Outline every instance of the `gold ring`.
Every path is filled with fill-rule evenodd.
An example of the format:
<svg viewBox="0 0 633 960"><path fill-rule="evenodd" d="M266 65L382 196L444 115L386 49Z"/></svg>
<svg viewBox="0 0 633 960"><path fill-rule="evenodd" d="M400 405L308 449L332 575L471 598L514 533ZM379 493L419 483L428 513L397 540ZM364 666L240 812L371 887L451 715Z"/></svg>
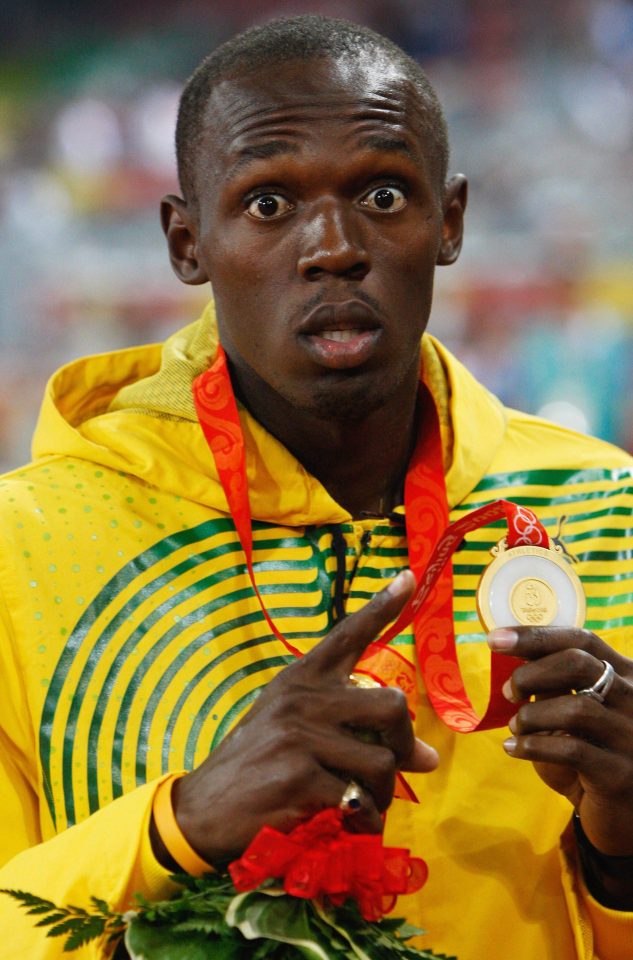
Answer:
<svg viewBox="0 0 633 960"><path fill-rule="evenodd" d="M339 803L339 808L345 816L357 813L361 809L362 805L363 793L362 789L354 780L350 780L343 794Z"/></svg>
<svg viewBox="0 0 633 960"><path fill-rule="evenodd" d="M355 672L349 675L349 685L362 689L369 689L380 688L382 685L377 681L365 674Z"/></svg>

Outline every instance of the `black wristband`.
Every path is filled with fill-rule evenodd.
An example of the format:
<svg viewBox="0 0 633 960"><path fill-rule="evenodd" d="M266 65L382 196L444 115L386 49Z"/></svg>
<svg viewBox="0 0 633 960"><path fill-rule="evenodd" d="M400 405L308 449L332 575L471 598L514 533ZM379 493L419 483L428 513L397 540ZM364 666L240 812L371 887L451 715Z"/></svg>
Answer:
<svg viewBox="0 0 633 960"><path fill-rule="evenodd" d="M612 909L631 910L633 906L627 899L626 903L619 897L608 891L604 883L608 880L625 883L630 886L633 880L633 856L608 855L599 850L593 845L584 832L579 815L574 812L573 819L573 826L579 857L587 887L592 896L602 905Z"/></svg>

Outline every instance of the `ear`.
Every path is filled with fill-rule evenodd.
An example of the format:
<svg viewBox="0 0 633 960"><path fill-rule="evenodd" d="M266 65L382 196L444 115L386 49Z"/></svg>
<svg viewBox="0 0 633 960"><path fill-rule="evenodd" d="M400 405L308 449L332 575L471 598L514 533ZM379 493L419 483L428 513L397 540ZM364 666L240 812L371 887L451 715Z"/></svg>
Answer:
<svg viewBox="0 0 633 960"><path fill-rule="evenodd" d="M197 250L197 226L195 216L184 200L173 195L168 195L162 199L160 209L161 224L167 240L171 264L176 275L183 283L195 285L209 281L205 271L198 259Z"/></svg>
<svg viewBox="0 0 633 960"><path fill-rule="evenodd" d="M446 185L443 206L443 217L442 236L437 259L437 265L450 265L456 261L461 250L463 238L464 215L468 197L468 184L466 178L461 174L457 174L449 180Z"/></svg>

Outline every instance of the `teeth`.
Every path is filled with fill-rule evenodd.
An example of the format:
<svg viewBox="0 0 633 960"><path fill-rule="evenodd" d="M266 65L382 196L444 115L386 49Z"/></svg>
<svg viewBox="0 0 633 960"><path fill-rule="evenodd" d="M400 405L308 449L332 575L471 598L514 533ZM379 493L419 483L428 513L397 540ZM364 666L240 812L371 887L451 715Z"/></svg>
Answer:
<svg viewBox="0 0 633 960"><path fill-rule="evenodd" d="M362 331L355 329L347 329L343 330L324 330L318 335L324 339L339 342L349 342L351 341L361 334Z"/></svg>

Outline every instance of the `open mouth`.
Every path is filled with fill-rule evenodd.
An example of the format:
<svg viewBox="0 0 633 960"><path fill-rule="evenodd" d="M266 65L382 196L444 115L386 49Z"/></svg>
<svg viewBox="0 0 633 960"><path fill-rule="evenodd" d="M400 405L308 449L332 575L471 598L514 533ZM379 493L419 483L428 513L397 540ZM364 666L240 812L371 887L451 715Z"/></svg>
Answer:
<svg viewBox="0 0 633 960"><path fill-rule="evenodd" d="M300 340L315 361L321 365L334 369L343 369L357 367L367 362L374 354L383 331L381 322L374 310L362 301L352 300L346 302L321 304L303 321L298 329Z"/></svg>
<svg viewBox="0 0 633 960"><path fill-rule="evenodd" d="M342 343L348 343L353 341L357 337L362 335L364 331L352 328L350 329L324 330L318 335L327 340Z"/></svg>

